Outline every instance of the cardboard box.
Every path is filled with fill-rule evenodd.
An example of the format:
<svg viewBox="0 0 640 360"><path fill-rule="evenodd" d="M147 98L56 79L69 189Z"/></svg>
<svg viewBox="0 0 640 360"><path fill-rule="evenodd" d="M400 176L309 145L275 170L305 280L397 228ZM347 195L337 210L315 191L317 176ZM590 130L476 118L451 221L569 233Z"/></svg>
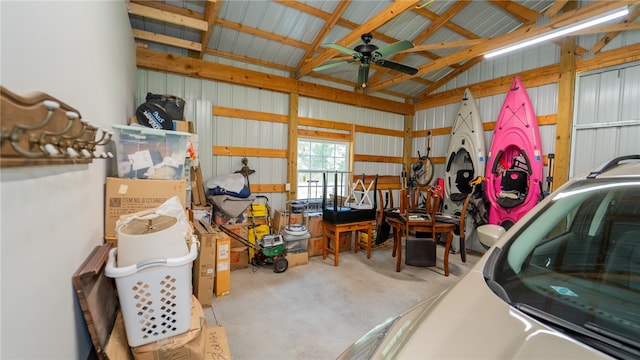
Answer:
<svg viewBox="0 0 640 360"><path fill-rule="evenodd" d="M215 254L213 288L215 295L219 297L230 294L230 276L231 248L230 246L231 238L216 226L204 223L205 222L199 221L198 236L204 239L215 239Z"/></svg>
<svg viewBox="0 0 640 360"><path fill-rule="evenodd" d="M105 200L105 238L117 238L117 234L115 226L120 216L150 209L157 208L173 196L177 196L184 207L186 208L186 180L157 180L117 178L109 177L106 179Z"/></svg>
<svg viewBox="0 0 640 360"><path fill-rule="evenodd" d="M173 120L173 127L175 131L186 132L191 132L190 129L189 123L188 121L180 120Z"/></svg>
<svg viewBox="0 0 640 360"><path fill-rule="evenodd" d="M310 257L323 255L324 237L322 236L318 236L316 237L312 237L309 239L308 250L308 256Z"/></svg>
<svg viewBox="0 0 640 360"><path fill-rule="evenodd" d="M121 311L118 311L118 313L104 350L104 354L106 354L107 358L111 360L132 360L133 356L127 340L123 316Z"/></svg>
<svg viewBox="0 0 640 360"><path fill-rule="evenodd" d="M175 131L179 131L184 132L193 133L193 123L189 121L181 120L172 120L173 124L173 130ZM129 120L129 124L139 124L139 123L136 116L132 116Z"/></svg>
<svg viewBox="0 0 640 360"><path fill-rule="evenodd" d="M212 326L206 328L205 349L206 359L225 360L231 360L232 358L229 346L227 337L226 330L223 326Z"/></svg>
<svg viewBox="0 0 640 360"><path fill-rule="evenodd" d="M234 246L232 242L231 253L230 266L231 271L247 268L249 261L248 246L244 245L240 246ZM232 241L239 243L239 240L232 239Z"/></svg>
<svg viewBox="0 0 640 360"><path fill-rule="evenodd" d="M206 321L204 316L201 317L202 321L202 328L197 337L183 346L178 346L172 349L162 346L156 351L141 353L140 348L130 348L127 343L124 323L121 312L119 313L105 348L105 353L110 360L130 360L134 359L133 350L137 351L135 359L166 360L172 359L197 360L207 360L211 359L228 360L232 359L227 337L226 330L223 326L207 326ZM170 338L172 342L176 343L173 338L182 336L195 335L190 332ZM193 316L197 312L192 312L192 323L194 326L197 315ZM200 346L203 346L201 353L196 353Z"/></svg>
<svg viewBox="0 0 640 360"><path fill-rule="evenodd" d="M194 221L195 220L201 220L209 224L213 223L212 222L212 205L196 205L192 203L190 211L192 212Z"/></svg>
<svg viewBox="0 0 640 360"><path fill-rule="evenodd" d="M287 215L287 211L279 210L274 210L274 217L272 222L273 232L275 234L280 234L285 227L288 223L295 224L302 224L303 222L302 213L296 213L292 214L290 220Z"/></svg>
<svg viewBox="0 0 640 360"><path fill-rule="evenodd" d="M353 232L344 232L340 234L339 245L339 251L341 252L350 251L352 248ZM328 245L330 249L333 249L334 247L330 241Z"/></svg>
<svg viewBox="0 0 640 360"><path fill-rule="evenodd" d="M324 228L322 218L322 213L318 214L320 215L311 215L307 217L306 222L307 227L311 237L315 237L322 236L323 234L323 230Z"/></svg>
<svg viewBox="0 0 640 360"><path fill-rule="evenodd" d="M116 247L118 246L117 237L110 237L106 236L104 237L105 243L109 243L113 246L111 247Z"/></svg>
<svg viewBox="0 0 640 360"><path fill-rule="evenodd" d="M211 230L210 225L201 221L196 220L193 222L194 232L198 238L200 245L198 256L194 262L193 271L193 293L204 307L210 307L213 300L215 269L215 258L217 233Z"/></svg>
<svg viewBox="0 0 640 360"><path fill-rule="evenodd" d="M299 252L301 253L286 254L285 257L287 259L289 268L308 264L308 252Z"/></svg>
<svg viewBox="0 0 640 360"><path fill-rule="evenodd" d="M217 228L216 229L219 235L216 247L216 271L214 281L214 289L216 297L219 297L230 294L230 282L231 260L231 256L230 237Z"/></svg>
<svg viewBox="0 0 640 360"><path fill-rule="evenodd" d="M167 339L136 347L130 348L135 360L179 359L192 360L204 359L205 350L206 328L206 321L202 307L196 298L192 296L191 320L190 329L185 333L173 336Z"/></svg>

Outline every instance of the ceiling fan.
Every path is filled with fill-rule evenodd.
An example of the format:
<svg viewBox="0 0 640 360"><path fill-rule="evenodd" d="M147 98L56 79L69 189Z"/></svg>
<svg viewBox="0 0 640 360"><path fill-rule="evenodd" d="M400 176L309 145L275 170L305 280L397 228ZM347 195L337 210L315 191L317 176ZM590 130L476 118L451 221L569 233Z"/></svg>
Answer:
<svg viewBox="0 0 640 360"><path fill-rule="evenodd" d="M356 46L353 50L344 46L332 43L324 45L327 47L341 51L352 56L354 60L346 60L327 64L319 66L313 69L315 71L321 71L329 68L356 61L360 62L358 77L358 83L361 87L366 88L367 84L370 65L372 63L376 65L412 75L417 73L418 69L405 65L385 59L383 58L414 47L413 43L408 40L404 40L379 48L375 45L370 43L373 37L371 33L367 33L360 36L364 44Z"/></svg>

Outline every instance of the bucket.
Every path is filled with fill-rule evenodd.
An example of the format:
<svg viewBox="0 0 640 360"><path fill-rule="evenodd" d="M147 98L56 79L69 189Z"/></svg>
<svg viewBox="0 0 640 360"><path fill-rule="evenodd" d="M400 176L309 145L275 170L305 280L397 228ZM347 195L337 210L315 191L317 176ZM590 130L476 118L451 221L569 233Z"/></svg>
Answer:
<svg viewBox="0 0 640 360"><path fill-rule="evenodd" d="M184 233L178 223L178 219L172 216L153 214L135 218L121 225L117 230L118 241L117 266L124 267L137 264L152 259L178 258L187 255L189 251Z"/></svg>

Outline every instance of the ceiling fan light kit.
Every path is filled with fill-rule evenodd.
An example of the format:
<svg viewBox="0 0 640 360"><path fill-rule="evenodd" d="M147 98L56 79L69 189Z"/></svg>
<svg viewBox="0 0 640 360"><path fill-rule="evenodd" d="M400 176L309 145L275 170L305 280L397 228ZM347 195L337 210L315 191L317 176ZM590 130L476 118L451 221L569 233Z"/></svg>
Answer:
<svg viewBox="0 0 640 360"><path fill-rule="evenodd" d="M620 8L574 24L556 29L532 38L528 40L516 43L485 54L484 58L490 58L510 52L563 36L581 30L603 23L616 19L629 14L629 10L627 6Z"/></svg>
<svg viewBox="0 0 640 360"><path fill-rule="evenodd" d="M320 71L344 64L355 62L360 62L358 73L358 85L364 89L367 85L370 63L393 70L412 75L417 73L418 69L386 59L384 58L414 47L413 43L408 40L399 41L381 48L371 43L373 37L371 33L366 33L361 36L363 43L351 49L335 43L325 44L325 46L353 56L353 60L348 60L322 65L312 69L315 71Z"/></svg>

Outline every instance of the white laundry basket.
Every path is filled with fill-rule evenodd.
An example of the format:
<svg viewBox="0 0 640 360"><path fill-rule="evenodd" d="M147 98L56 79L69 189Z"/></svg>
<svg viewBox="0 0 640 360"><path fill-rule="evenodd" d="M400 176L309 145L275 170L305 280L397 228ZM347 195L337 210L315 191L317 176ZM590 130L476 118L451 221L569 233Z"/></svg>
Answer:
<svg viewBox="0 0 640 360"><path fill-rule="evenodd" d="M184 333L189 330L191 316L192 286L192 263L197 257L197 243L193 240L189 253L183 257L147 260L136 264L117 268L116 261L117 248L111 249L105 269L105 275L115 279L129 346L136 347Z"/></svg>

